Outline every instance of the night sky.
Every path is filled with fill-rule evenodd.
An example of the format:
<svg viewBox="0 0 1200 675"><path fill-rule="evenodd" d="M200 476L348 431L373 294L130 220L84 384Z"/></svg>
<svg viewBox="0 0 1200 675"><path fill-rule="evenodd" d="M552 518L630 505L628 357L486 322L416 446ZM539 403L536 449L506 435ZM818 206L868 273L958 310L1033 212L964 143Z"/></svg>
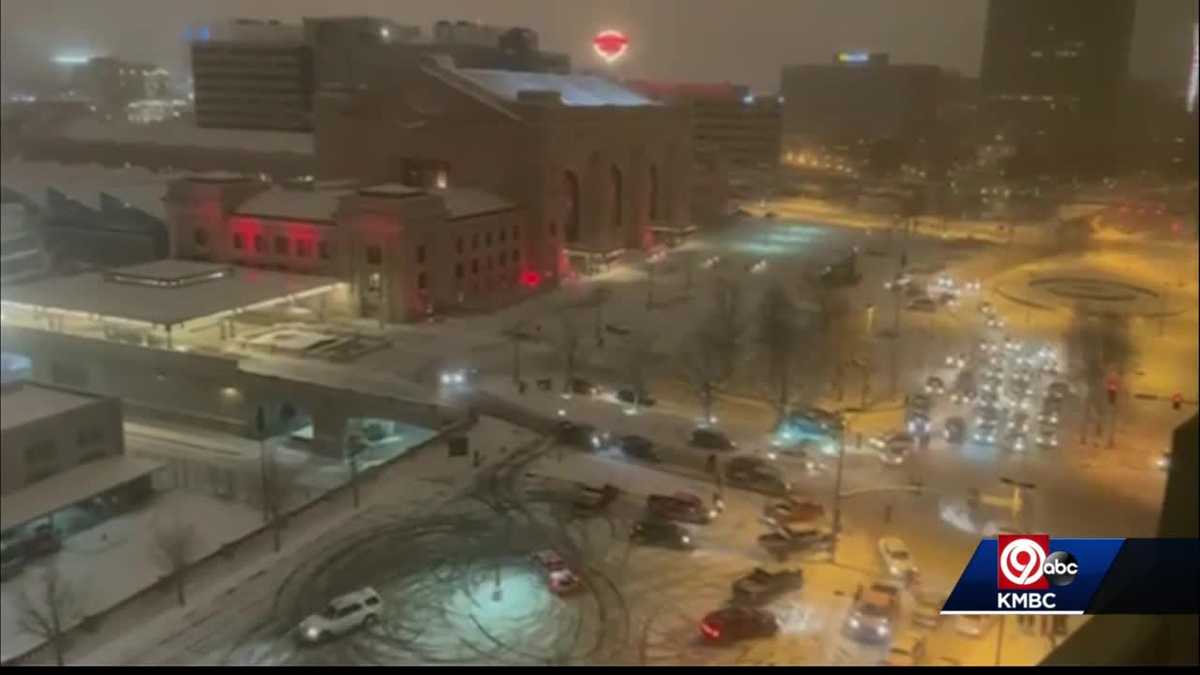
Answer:
<svg viewBox="0 0 1200 675"><path fill-rule="evenodd" d="M890 52L893 62L926 62L976 75L979 67L986 0L337 0L1 0L2 62L5 82L34 65L44 65L57 49L155 62L176 71L184 66L182 36L185 26L229 16L293 19L324 14L388 16L402 23L420 25L427 35L435 19L470 19L502 25L525 25L540 32L543 48L569 53L576 68L600 68L600 63L590 49L590 37L600 29L614 27L625 30L631 37L631 51L620 67L624 76L699 81L733 80L765 91L777 88L780 65L828 61L836 50L865 49ZM1139 0L1131 71L1135 77L1162 80L1183 89L1191 50L1191 25L1196 15L1196 0Z"/></svg>

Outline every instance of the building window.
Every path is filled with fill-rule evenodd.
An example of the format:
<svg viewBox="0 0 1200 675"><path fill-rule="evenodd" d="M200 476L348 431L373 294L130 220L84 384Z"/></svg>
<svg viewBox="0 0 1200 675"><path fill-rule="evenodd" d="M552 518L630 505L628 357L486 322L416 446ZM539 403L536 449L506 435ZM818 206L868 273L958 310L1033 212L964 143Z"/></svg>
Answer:
<svg viewBox="0 0 1200 675"><path fill-rule="evenodd" d="M464 241L461 236L457 238L456 245L456 249L457 253L461 255L464 251Z"/></svg>
<svg viewBox="0 0 1200 675"><path fill-rule="evenodd" d="M490 248L492 244L492 235L490 231L485 234L485 246Z"/></svg>
<svg viewBox="0 0 1200 675"><path fill-rule="evenodd" d="M499 233L499 241L501 242L505 242L507 237L507 233L506 231L502 229Z"/></svg>
<svg viewBox="0 0 1200 675"><path fill-rule="evenodd" d="M287 255L289 251L289 239L285 236L276 236L274 248L277 255Z"/></svg>
<svg viewBox="0 0 1200 675"><path fill-rule="evenodd" d="M37 464L55 461L57 460L57 447L53 440L42 439L33 443L26 448L24 454L26 463L33 464Z"/></svg>
<svg viewBox="0 0 1200 675"><path fill-rule="evenodd" d="M505 267L507 260L507 252L502 251L499 255L499 263L500 267Z"/></svg>
<svg viewBox="0 0 1200 675"><path fill-rule="evenodd" d="M76 435L76 445L80 447L88 447L104 442L104 434L102 429L94 427L87 427L78 431Z"/></svg>
<svg viewBox="0 0 1200 675"><path fill-rule="evenodd" d="M320 259L324 260L328 260L330 256L330 248L328 242L324 241L318 241L318 255Z"/></svg>
<svg viewBox="0 0 1200 675"><path fill-rule="evenodd" d="M425 272L420 272L417 277L417 285L418 289L425 290L427 287L427 276Z"/></svg>
<svg viewBox="0 0 1200 675"><path fill-rule="evenodd" d="M368 264L375 265L380 265L382 262L382 251L380 246L376 245L371 245L366 248L366 260Z"/></svg>
<svg viewBox="0 0 1200 675"><path fill-rule="evenodd" d="M472 235L472 250L478 249L479 243L479 235L480 234L476 233Z"/></svg>
<svg viewBox="0 0 1200 675"><path fill-rule="evenodd" d="M371 291L379 291L381 287L381 275L377 272L372 272L368 278L368 289Z"/></svg>
<svg viewBox="0 0 1200 675"><path fill-rule="evenodd" d="M264 236L260 234L256 234L254 237L254 248L256 253L264 253L266 248L265 245L265 240Z"/></svg>
<svg viewBox="0 0 1200 675"><path fill-rule="evenodd" d="M416 254L416 259L417 263L421 264L425 263L426 259L426 249L425 245L421 245L417 247Z"/></svg>
<svg viewBox="0 0 1200 675"><path fill-rule="evenodd" d="M520 255L519 250L514 250L512 253L512 259L514 263L514 264L520 261Z"/></svg>
<svg viewBox="0 0 1200 675"><path fill-rule="evenodd" d="M244 237L241 233L235 233L233 236L233 248L239 250L244 249L245 242Z"/></svg>
<svg viewBox="0 0 1200 675"><path fill-rule="evenodd" d="M194 231L194 241L197 246L205 247L208 243L208 232L202 228L196 228Z"/></svg>
<svg viewBox="0 0 1200 675"><path fill-rule="evenodd" d="M514 241L518 240L520 236L520 225L514 225L512 231L512 237Z"/></svg>
<svg viewBox="0 0 1200 675"><path fill-rule="evenodd" d="M312 240L298 239L296 245L297 255L302 258L307 258L312 256Z"/></svg>
<svg viewBox="0 0 1200 675"><path fill-rule="evenodd" d="M455 275L457 279L462 279L464 275L464 268L462 263L457 263L455 266Z"/></svg>
<svg viewBox="0 0 1200 675"><path fill-rule="evenodd" d="M493 268L493 260L492 256L489 255L487 258L487 270L491 271Z"/></svg>
<svg viewBox="0 0 1200 675"><path fill-rule="evenodd" d="M479 263L478 259L473 259L471 266L472 274L477 275L479 271Z"/></svg>

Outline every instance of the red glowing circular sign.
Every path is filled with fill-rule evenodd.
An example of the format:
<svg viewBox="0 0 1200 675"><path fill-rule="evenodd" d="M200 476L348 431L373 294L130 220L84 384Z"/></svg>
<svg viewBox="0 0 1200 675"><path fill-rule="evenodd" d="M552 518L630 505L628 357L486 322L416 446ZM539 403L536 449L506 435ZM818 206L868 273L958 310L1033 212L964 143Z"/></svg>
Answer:
<svg viewBox="0 0 1200 675"><path fill-rule="evenodd" d="M597 34L592 41L593 47L597 54L607 62L611 63L620 58L627 51L629 42L628 37L622 32L615 30L604 30Z"/></svg>

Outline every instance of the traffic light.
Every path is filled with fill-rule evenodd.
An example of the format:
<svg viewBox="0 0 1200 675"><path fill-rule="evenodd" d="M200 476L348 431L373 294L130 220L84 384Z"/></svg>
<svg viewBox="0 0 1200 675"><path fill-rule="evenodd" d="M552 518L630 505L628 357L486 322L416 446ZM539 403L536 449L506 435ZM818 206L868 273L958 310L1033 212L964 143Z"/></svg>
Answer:
<svg viewBox="0 0 1200 675"><path fill-rule="evenodd" d="M1180 410L1182 403L1182 397L1180 393L1175 393L1171 398L1172 408L1175 410Z"/></svg>

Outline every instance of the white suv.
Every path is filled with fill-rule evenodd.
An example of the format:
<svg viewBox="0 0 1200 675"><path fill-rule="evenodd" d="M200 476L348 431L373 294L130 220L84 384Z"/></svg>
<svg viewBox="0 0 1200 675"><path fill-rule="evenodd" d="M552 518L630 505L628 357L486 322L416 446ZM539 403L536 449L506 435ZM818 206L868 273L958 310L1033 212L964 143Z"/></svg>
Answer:
<svg viewBox="0 0 1200 675"><path fill-rule="evenodd" d="M382 603L378 593L372 588L366 587L334 598L322 612L311 615L302 621L297 628L297 636L302 642L315 643L345 634L364 625L370 625L377 621L382 610Z"/></svg>

